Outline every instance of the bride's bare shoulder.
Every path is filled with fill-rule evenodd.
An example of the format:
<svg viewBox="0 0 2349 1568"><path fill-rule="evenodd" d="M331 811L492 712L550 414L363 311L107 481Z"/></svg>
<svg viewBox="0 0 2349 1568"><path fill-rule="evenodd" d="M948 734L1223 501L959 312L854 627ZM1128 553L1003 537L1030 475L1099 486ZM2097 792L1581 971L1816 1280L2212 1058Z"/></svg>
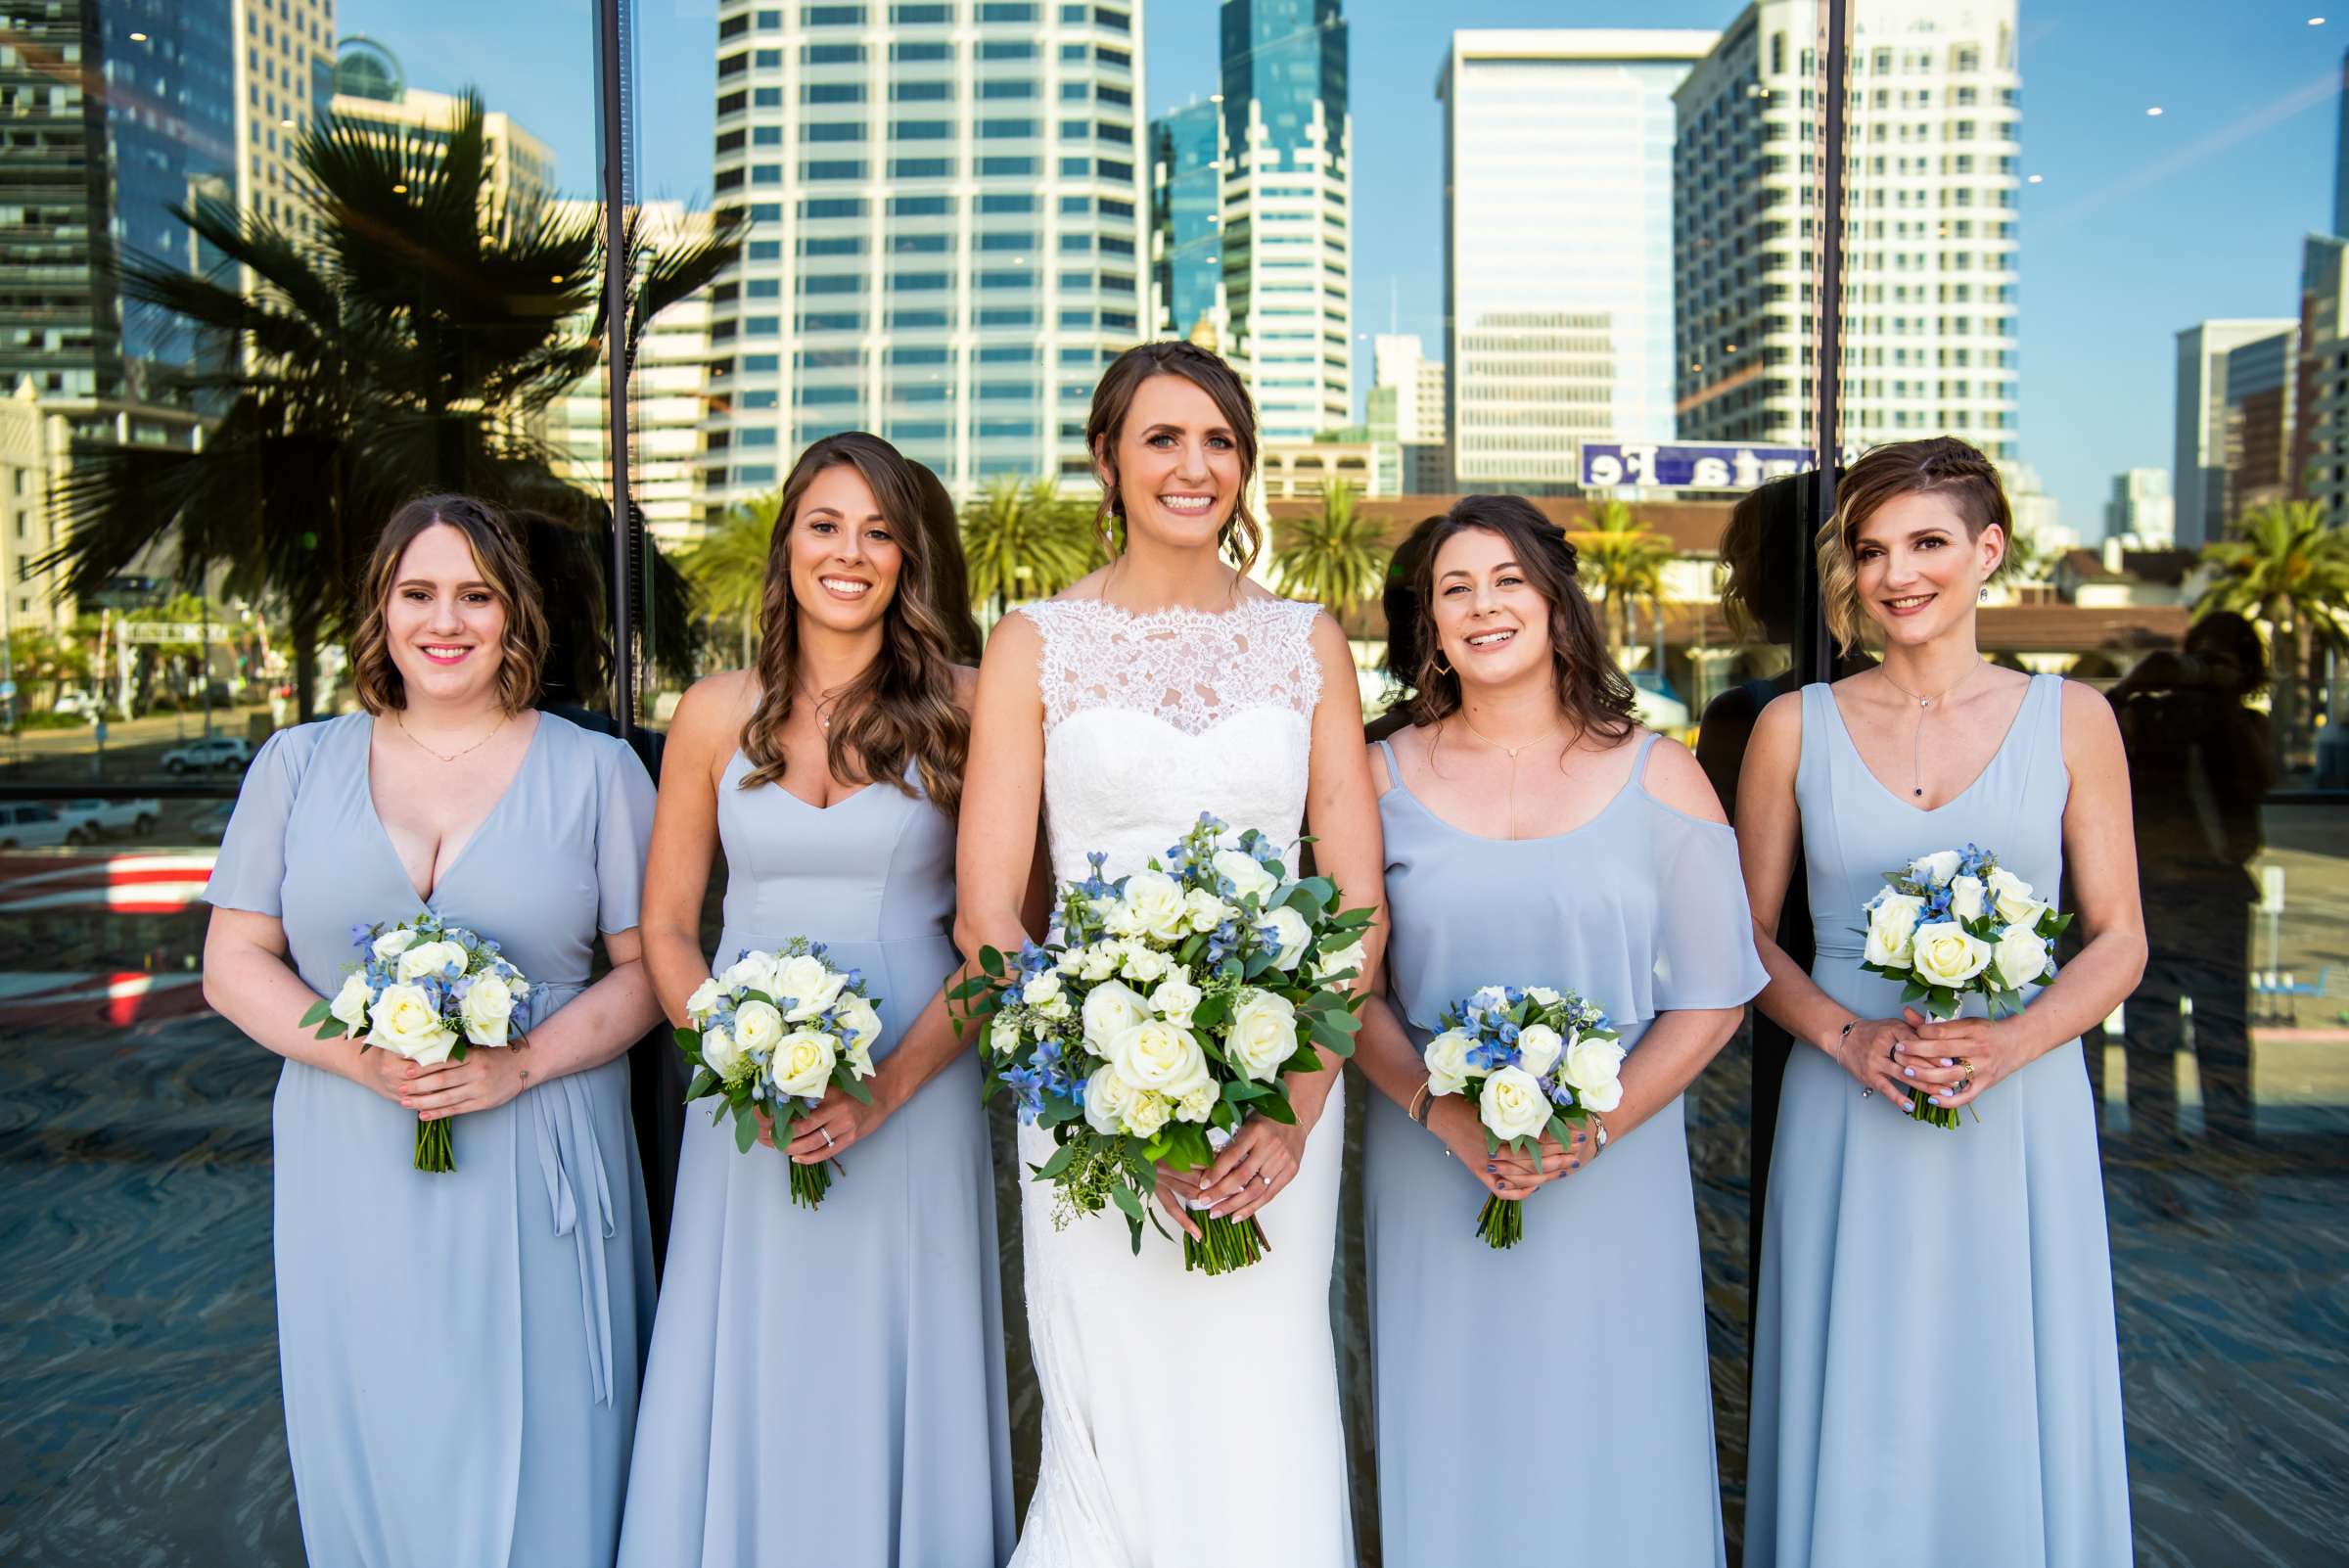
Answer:
<svg viewBox="0 0 2349 1568"><path fill-rule="evenodd" d="M1043 602L1060 603L1083 601L1097 601L1102 598L1109 568L1105 566L1096 569Z"/></svg>

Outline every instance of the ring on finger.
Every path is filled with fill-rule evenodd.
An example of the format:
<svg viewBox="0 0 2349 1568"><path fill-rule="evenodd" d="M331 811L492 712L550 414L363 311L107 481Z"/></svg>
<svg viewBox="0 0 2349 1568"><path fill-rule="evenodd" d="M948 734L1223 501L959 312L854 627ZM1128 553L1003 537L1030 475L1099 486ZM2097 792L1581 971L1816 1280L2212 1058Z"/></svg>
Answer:
<svg viewBox="0 0 2349 1568"><path fill-rule="evenodd" d="M823 1138L827 1148L836 1147L836 1142L833 1136L826 1128L819 1126L816 1130Z"/></svg>

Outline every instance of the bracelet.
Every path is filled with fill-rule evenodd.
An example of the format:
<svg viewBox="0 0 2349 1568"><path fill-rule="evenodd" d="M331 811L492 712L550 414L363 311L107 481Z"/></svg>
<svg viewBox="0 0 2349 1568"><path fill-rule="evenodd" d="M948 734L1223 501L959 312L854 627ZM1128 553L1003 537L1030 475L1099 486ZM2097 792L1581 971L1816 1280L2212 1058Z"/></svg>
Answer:
<svg viewBox="0 0 2349 1568"><path fill-rule="evenodd" d="M1609 1140L1609 1134L1600 1113L1592 1111L1588 1113L1589 1119L1595 1130L1595 1149L1602 1152Z"/></svg>
<svg viewBox="0 0 2349 1568"><path fill-rule="evenodd" d="M1857 1028L1860 1020L1854 1019L1847 1021L1842 1027L1837 1038L1837 1049L1848 1041L1848 1038L1852 1031Z"/></svg>
<svg viewBox="0 0 2349 1568"><path fill-rule="evenodd" d="M1432 1106L1431 1080L1426 1080L1418 1086L1406 1108L1406 1117L1417 1125L1426 1126L1425 1115Z"/></svg>

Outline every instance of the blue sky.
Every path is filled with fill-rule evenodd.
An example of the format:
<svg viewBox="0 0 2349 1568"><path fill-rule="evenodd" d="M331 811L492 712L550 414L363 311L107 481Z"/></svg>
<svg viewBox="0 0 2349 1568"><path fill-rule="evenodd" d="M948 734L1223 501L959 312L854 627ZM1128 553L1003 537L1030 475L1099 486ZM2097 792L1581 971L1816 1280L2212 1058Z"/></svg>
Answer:
<svg viewBox="0 0 2349 1568"><path fill-rule="evenodd" d="M2349 9L2316 27L2323 1L2230 0L2220 7L2188 0L2021 0L2023 168L2045 179L2024 189L2021 215L2021 450L2062 504L2063 522L2093 539L2111 475L2130 466L2170 466L2176 331L2205 317L2296 315L2300 236L2329 225L2340 62L2349 41ZM1441 121L1433 85L1452 26L1722 26L1737 13L1733 0L1349 0L1356 160L1357 331L1386 331L1391 317L1441 352ZM593 40L583 0L339 0L340 26L379 36L400 56L413 85L447 90L472 82L554 146L561 184L582 193L593 181ZM640 186L646 195L707 200L715 7L712 0L637 0ZM1217 10L1214 0L1145 0L1147 95L1155 113L1216 90ZM1369 376L1366 351L1357 355L1357 396Z"/></svg>

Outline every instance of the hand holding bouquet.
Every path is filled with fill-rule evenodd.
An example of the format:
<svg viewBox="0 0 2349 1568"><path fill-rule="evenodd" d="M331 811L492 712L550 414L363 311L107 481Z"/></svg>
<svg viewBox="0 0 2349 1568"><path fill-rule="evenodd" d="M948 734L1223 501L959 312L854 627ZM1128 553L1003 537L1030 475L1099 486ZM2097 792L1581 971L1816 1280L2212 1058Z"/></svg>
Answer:
<svg viewBox="0 0 2349 1568"><path fill-rule="evenodd" d="M1592 1112L1610 1112L1621 1102L1620 1066L1626 1054L1601 1010L1576 994L1547 989L1488 986L1449 1008L1439 1019L1441 1030L1422 1050L1432 1095L1473 1094L1491 1153L1506 1147L1542 1166L1541 1139L1545 1133L1563 1147ZM1523 1235L1522 1200L1489 1196L1479 1216L1478 1231L1495 1250L1513 1246Z"/></svg>
<svg viewBox="0 0 2349 1568"><path fill-rule="evenodd" d="M1864 905L1865 945L1861 968L1903 982L1903 1003L1921 1001L1936 1022L1956 1019L1968 992L1985 995L1993 1019L2022 1011L2021 988L2053 980L2052 942L2072 921L2039 899L2030 884L2001 867L1992 853L1968 843L1963 851L1946 850L1917 857L1907 867L1883 874L1886 886ZM1946 1130L1958 1125L1955 1109L1933 1105L1922 1089L1910 1089L1912 1114Z"/></svg>
<svg viewBox="0 0 2349 1568"><path fill-rule="evenodd" d="M1057 1186L1057 1223L1115 1204L1127 1218L1137 1254L1159 1165L1182 1172L1204 1168L1248 1113L1294 1125L1283 1073L1318 1069L1316 1046L1350 1056L1359 1001L1343 986L1361 972L1369 908L1338 912L1339 891L1328 878L1290 879L1274 845L1251 829L1226 842L1224 824L1204 813L1196 827L1145 869L1111 883L1102 876L1105 855L1091 855L1092 875L1061 888L1054 941L1009 957L990 947L980 954L982 972L950 992L980 1021L989 1090L1013 1095L1023 1121L1051 1130L1059 1147L1034 1174ZM1256 1262L1268 1247L1258 1221L1200 1216L1201 1237L1183 1237L1184 1267L1221 1274Z"/></svg>
<svg viewBox="0 0 2349 1568"><path fill-rule="evenodd" d="M696 1070L686 1099L717 1098L713 1120L732 1112L738 1150L747 1152L760 1135L758 1113L763 1109L780 1130L813 1111L832 1085L869 1105L872 1097L861 1082L876 1071L869 1052L882 1031L881 1018L858 971L842 972L827 962L824 945L797 936L772 952L744 949L730 966L696 989L685 1005L690 1024L675 1031L675 1040ZM828 1191L834 1160L810 1165L789 1162L793 1203L814 1210Z"/></svg>
<svg viewBox="0 0 2349 1568"><path fill-rule="evenodd" d="M447 925L428 910L408 922L354 926L351 936L363 958L333 998L317 1001L300 1020L322 1038L354 1038L363 1050L373 1045L426 1066L464 1059L469 1045L503 1047L526 1019L530 986L521 972L501 955L498 945L463 928ZM451 1121L418 1121L413 1165L419 1172L447 1173L455 1170Z"/></svg>

